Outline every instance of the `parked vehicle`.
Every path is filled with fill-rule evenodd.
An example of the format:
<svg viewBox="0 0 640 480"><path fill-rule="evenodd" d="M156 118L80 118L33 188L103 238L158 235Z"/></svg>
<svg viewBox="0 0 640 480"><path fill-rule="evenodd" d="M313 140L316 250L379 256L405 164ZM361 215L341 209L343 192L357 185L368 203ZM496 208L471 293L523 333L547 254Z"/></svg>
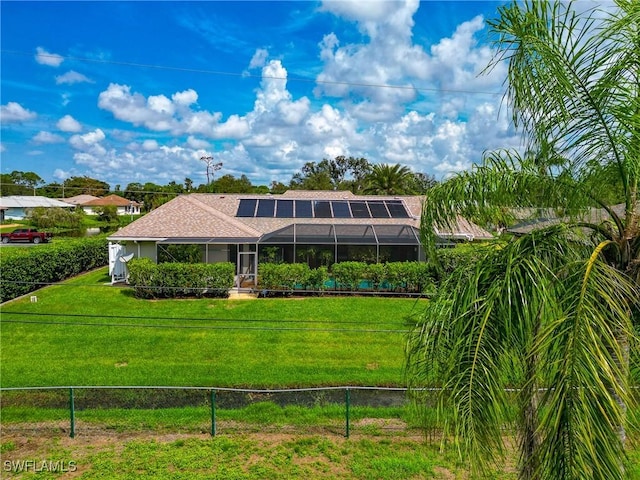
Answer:
<svg viewBox="0 0 640 480"><path fill-rule="evenodd" d="M16 229L10 233L2 233L1 235L2 243L17 242L27 242L37 244L47 242L51 240L53 234L46 232L41 232L36 229L22 228L20 229Z"/></svg>

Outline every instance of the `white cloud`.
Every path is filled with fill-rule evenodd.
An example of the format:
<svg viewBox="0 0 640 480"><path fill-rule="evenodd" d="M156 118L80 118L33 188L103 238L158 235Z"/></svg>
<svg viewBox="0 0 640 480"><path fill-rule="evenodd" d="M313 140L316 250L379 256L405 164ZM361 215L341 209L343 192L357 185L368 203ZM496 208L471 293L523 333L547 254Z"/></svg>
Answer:
<svg viewBox="0 0 640 480"><path fill-rule="evenodd" d="M19 103L13 102L9 102L5 105L0 106L0 123L4 124L21 122L33 119L37 116L37 114L22 107Z"/></svg>
<svg viewBox="0 0 640 480"><path fill-rule="evenodd" d="M5 152L6 150L6 146L2 143L0 143L0 152Z"/></svg>
<svg viewBox="0 0 640 480"><path fill-rule="evenodd" d="M80 73L71 70L62 75L56 76L56 84L66 84L87 83L95 83L91 79Z"/></svg>
<svg viewBox="0 0 640 480"><path fill-rule="evenodd" d="M158 150L159 146L157 141L152 139L148 139L143 141L142 145L142 149L146 151L153 151Z"/></svg>
<svg viewBox="0 0 640 480"><path fill-rule="evenodd" d="M204 140L198 139L191 135L187 138L187 144L190 148L197 149L205 149L210 147L210 143Z"/></svg>
<svg viewBox="0 0 640 480"><path fill-rule="evenodd" d="M64 138L59 135L44 131L40 131L39 133L34 136L32 140L37 143L45 144L48 143L59 143L64 142Z"/></svg>
<svg viewBox="0 0 640 480"><path fill-rule="evenodd" d="M262 68L266 65L266 61L268 57L268 50L259 48L261 49L257 49L250 61L248 69Z"/></svg>
<svg viewBox="0 0 640 480"><path fill-rule="evenodd" d="M54 67L58 67L65 59L61 56L47 51L41 47L37 47L36 52L35 59L37 63Z"/></svg>
<svg viewBox="0 0 640 480"><path fill-rule="evenodd" d="M81 135L77 134L72 136L69 141L72 147L78 150L98 156L104 155L106 153L106 149L100 144L106 137L103 131L99 128L91 132Z"/></svg>
<svg viewBox="0 0 640 480"><path fill-rule="evenodd" d="M65 115L56 123L56 127L60 130L66 132L71 132L75 133L80 132L82 128L81 124L70 115Z"/></svg>
<svg viewBox="0 0 640 480"><path fill-rule="evenodd" d="M198 98L198 94L193 89L189 89L182 92L178 92L172 95L172 99L175 104L181 106L187 107L197 102Z"/></svg>

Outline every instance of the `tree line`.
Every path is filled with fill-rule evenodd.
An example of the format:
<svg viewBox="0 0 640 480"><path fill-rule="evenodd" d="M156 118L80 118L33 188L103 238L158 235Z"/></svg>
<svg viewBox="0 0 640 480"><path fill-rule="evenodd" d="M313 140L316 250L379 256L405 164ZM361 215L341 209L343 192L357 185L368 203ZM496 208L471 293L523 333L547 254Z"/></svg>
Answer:
<svg viewBox="0 0 640 480"><path fill-rule="evenodd" d="M333 159L324 159L319 162L308 162L297 172L293 174L288 184L273 180L270 185L254 185L246 175L236 177L230 174L225 174L204 184L196 186L191 178L186 177L182 183L172 181L164 185L148 182L131 182L124 187L117 185L112 189L110 183L86 176L73 176L61 182L46 183L36 172L16 171L0 174L0 195L37 195L61 199L83 194L98 196L115 194L144 205L144 209L148 211L154 209L178 195L188 193L241 193L276 194L291 190L335 190L350 191L357 194L393 195L423 194L437 183L433 176L425 173L415 173L409 167L398 164L373 164L364 158L339 156Z"/></svg>

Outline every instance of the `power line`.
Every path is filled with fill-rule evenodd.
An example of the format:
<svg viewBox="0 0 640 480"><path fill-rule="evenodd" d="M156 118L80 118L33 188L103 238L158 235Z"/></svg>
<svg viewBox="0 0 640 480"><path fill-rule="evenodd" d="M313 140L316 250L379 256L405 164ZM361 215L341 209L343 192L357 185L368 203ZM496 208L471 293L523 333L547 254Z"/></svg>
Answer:
<svg viewBox="0 0 640 480"><path fill-rule="evenodd" d="M124 315L73 314L69 313L46 313L40 312L8 311L2 311L3 316L7 315L51 317L85 318L88 319L115 319L138 320L182 321L208 322L221 323L225 322L232 323L295 323L328 324L367 325L391 325L385 323L369 321L353 321L331 320L297 320L275 319L236 319L220 318L190 317L169 317L155 316L151 317ZM0 319L0 323L5 321L12 322L11 320Z"/></svg>
<svg viewBox="0 0 640 480"><path fill-rule="evenodd" d="M38 54L39 57L45 57L91 63L107 64L140 68L146 68L175 71L190 73L196 73L243 78L251 78L293 81L297 82L321 84L373 88L382 88L422 92L451 93L486 95L498 96L504 94L500 92L477 91L445 88L435 88L388 84L365 83L355 82L321 80L302 77L286 77L262 75L258 75L245 72L240 73L215 70L201 69L129 62L81 57L47 54ZM33 52L28 52L9 50L0 50L1 54L8 54L28 56L32 56Z"/></svg>
<svg viewBox="0 0 640 480"><path fill-rule="evenodd" d="M241 326L219 326L197 325L168 325L146 324L103 323L83 322L36 321L22 320L9 320L1 319L0 323L28 324L41 325L78 326L107 327L142 328L181 329L217 330L264 331L280 331L285 332L289 331L312 332L356 333L386 333L407 334L410 330L373 329L323 328L293 327L263 327Z"/></svg>

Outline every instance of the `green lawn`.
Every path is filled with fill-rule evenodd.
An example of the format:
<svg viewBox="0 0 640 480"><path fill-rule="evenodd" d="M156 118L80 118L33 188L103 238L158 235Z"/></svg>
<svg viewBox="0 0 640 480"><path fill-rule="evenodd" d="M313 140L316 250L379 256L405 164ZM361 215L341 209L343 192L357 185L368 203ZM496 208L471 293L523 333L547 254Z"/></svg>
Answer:
<svg viewBox="0 0 640 480"><path fill-rule="evenodd" d="M2 387L80 385L146 385L280 387L334 385L403 385L404 332L409 318L422 312L422 301L405 298L337 297L242 300L210 299L149 301L134 298L130 289L110 286L106 268L36 292L37 302L31 302L29 297L2 305L0 342L0 379Z"/></svg>

